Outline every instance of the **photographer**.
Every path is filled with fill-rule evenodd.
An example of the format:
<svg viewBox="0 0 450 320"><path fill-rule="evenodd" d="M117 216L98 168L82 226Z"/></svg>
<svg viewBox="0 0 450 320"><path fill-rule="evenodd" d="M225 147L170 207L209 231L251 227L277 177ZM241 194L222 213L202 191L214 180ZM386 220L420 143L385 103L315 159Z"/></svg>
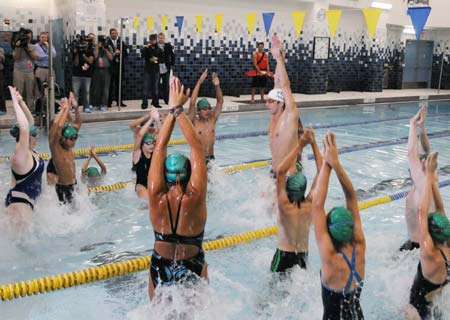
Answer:
<svg viewBox="0 0 450 320"><path fill-rule="evenodd" d="M89 96L91 80L93 74L94 50L92 46L92 40L86 37L82 36L72 43L72 60L73 64L72 69L72 85L76 100L83 105L83 111L87 113L91 112L89 105L90 101Z"/></svg>
<svg viewBox="0 0 450 320"><path fill-rule="evenodd" d="M97 45L95 46L94 53L94 70L92 79L93 83L91 101L93 106L100 109L101 111L105 111L108 102L110 81L111 77L109 68L112 60L113 60L113 54L111 48L107 44L107 39L103 36L99 36Z"/></svg>
<svg viewBox="0 0 450 320"><path fill-rule="evenodd" d="M158 93L158 89L160 77L160 70L159 63L163 58L163 54L162 50L158 47L157 42L157 34L153 34L149 36L150 43L144 47L142 54L143 59L145 59L145 65L143 82L144 86L143 91L143 99L141 107L143 109L147 109L148 105L148 96L152 97L152 105L158 108L162 108L159 104Z"/></svg>
<svg viewBox="0 0 450 320"><path fill-rule="evenodd" d="M32 34L31 30L21 28L14 38L12 45L14 49L13 52L14 67L13 76L13 85L26 102L31 111L34 111L34 92L36 83L34 75L34 61L39 59L34 46L30 43L32 38Z"/></svg>
<svg viewBox="0 0 450 320"><path fill-rule="evenodd" d="M168 104L169 90L169 83L171 67L175 64L175 56L172 45L168 42L165 42L165 35L162 31L158 35L158 46L163 52L163 60L159 61L160 73L160 78L162 83L160 95L163 97L165 104Z"/></svg>
<svg viewBox="0 0 450 320"><path fill-rule="evenodd" d="M44 83L48 82L49 74L48 70L49 66L49 53L48 32L41 32L39 36L39 42L34 45L38 58L35 62L36 67L35 72L35 77L37 82L39 93L40 95L36 101L36 113L41 113L43 108L43 99L41 99L45 96L44 87ZM52 53L53 59L56 55L56 50L52 45ZM54 72L52 69L52 75L54 78Z"/></svg>

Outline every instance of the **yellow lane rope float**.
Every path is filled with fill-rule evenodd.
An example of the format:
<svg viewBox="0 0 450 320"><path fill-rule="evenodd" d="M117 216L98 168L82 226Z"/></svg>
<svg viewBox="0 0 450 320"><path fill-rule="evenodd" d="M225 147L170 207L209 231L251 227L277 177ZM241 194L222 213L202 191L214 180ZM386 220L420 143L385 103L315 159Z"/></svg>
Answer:
<svg viewBox="0 0 450 320"><path fill-rule="evenodd" d="M133 149L134 145L135 144L123 144L121 145L97 147L95 149L96 154L97 153L106 153L116 151L129 150ZM90 152L90 148L83 148L85 149L81 149L73 150L73 154L77 156L84 155L88 155ZM177 139L169 141L169 145L178 145L186 143L186 139ZM40 152L39 157L43 159L48 159L50 158L50 154L46 153L41 153ZM0 156L0 161L11 161L12 156Z"/></svg>

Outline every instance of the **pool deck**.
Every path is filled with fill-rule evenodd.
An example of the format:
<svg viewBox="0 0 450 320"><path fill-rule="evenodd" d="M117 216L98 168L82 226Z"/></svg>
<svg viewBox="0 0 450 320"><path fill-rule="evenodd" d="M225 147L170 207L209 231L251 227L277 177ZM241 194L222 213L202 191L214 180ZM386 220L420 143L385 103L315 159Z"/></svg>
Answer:
<svg viewBox="0 0 450 320"><path fill-rule="evenodd" d="M388 103L413 102L423 100L450 100L450 90L441 90L439 94L436 89L404 89L402 90L385 90L382 92L361 92L345 91L338 93L331 92L317 95L294 94L295 100L299 108L313 108L335 106L345 106L380 103ZM128 107L122 107L120 110L115 106L103 112L97 111L90 113L82 113L82 119L84 123L93 122L101 122L127 120L137 118L149 111L140 109L141 101L138 100L125 101ZM256 100L254 104L250 104L250 95L241 95L240 97L224 96L225 101L223 109L223 113L234 112L245 112L266 110L265 103L260 101ZM15 121L13 108L11 101L7 101L7 115L0 116L0 129L10 128ZM215 99L209 98L211 105L215 106ZM163 111L168 109L167 105L162 104ZM187 103L184 108L187 108Z"/></svg>

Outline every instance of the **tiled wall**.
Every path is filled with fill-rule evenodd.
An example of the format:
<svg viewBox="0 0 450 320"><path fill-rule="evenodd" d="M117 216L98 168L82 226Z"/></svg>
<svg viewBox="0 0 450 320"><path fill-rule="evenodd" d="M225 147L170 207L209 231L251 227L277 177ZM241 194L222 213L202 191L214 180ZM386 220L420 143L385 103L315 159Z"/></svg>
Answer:
<svg viewBox="0 0 450 320"><path fill-rule="evenodd" d="M317 94L329 91L381 91L383 87L384 65L389 66L389 88L401 88L405 39L401 29L384 29L382 22L374 38L369 38L362 13L358 10L344 11L340 25L335 36L330 40L330 54L328 60L313 60L313 42L315 36L329 36L326 19L316 17L316 4L292 4L292 2L280 0L280 5L275 13L271 33L277 32L285 43L287 67L293 91L310 94ZM184 7L170 14L166 31L166 39L174 45L176 57L174 71L188 87L193 87L205 66L219 73L224 94L230 95L249 94L251 80L244 76L245 72L252 69L252 55L257 41L263 41L269 49L269 39L265 34L261 13L269 10L256 11L258 18L252 35L247 35L247 24L244 14L251 11L242 7L236 15L231 5L224 12L219 8L204 9L201 3L185 12ZM85 33L106 34L110 27L119 27L117 12L129 17L139 16L140 22L137 30L132 29L132 17L126 22L123 37L130 47L123 80L124 86L124 100L141 98L142 85L143 61L140 56L140 51L148 36L146 17L151 14L154 18L151 34L161 31L161 17L163 12L156 13L148 8L138 10L139 5L111 13L107 5L119 5L113 1L97 1L95 7L87 6L85 1L57 0L58 15L63 17L66 41L64 86L67 92L71 87L71 57L68 46L76 33ZM33 15L33 21L28 26L36 32L47 29L48 16L43 12L38 16L31 10L6 13L16 26L29 15ZM442 47L449 47L450 34L438 33L432 36L436 39L432 86L435 86L439 72ZM297 39L291 15L292 10L306 10L307 14L302 32ZM443 87L450 88L450 67L447 48L444 69ZM217 34L215 27L214 14L222 12L226 14L221 33ZM197 34L195 20L196 13L204 14L202 33ZM210 83L205 82L200 95L214 95L214 90ZM175 15L184 15L183 29L179 36ZM8 63L6 71L7 84L11 79L12 64ZM275 62L270 58L271 70L275 69ZM267 89L274 85L270 80ZM91 10L87 16L83 10ZM0 18L7 16L0 12ZM205 9L212 13L205 14Z"/></svg>

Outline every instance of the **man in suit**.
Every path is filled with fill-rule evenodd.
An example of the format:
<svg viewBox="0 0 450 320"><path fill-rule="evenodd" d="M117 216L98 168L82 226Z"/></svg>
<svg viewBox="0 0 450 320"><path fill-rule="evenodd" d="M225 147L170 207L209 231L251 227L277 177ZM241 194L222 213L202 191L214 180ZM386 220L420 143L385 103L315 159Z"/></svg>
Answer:
<svg viewBox="0 0 450 320"><path fill-rule="evenodd" d="M163 54L162 50L158 47L157 42L157 34L151 34L149 37L149 41L148 45L144 46L142 53L142 57L145 61L144 73L143 78L143 98L141 108L146 110L148 106L148 99L150 96L152 100L151 104L157 108L162 108L159 104L158 96L160 75L159 61L163 60Z"/></svg>
<svg viewBox="0 0 450 320"><path fill-rule="evenodd" d="M162 80L161 92L160 96L164 99L165 104L168 104L169 91L169 87L170 71L175 62L175 57L172 46L169 42L165 43L165 34L162 32L158 34L158 46L163 52L163 60L159 61L160 73L160 83Z"/></svg>
<svg viewBox="0 0 450 320"><path fill-rule="evenodd" d="M120 56L122 56L122 80L124 73L124 59L127 57L128 53L126 44L118 36L118 32L115 28L111 28L109 31L110 36L107 43L107 47L112 48L113 55L113 59L110 66L111 79L109 92L108 107L109 108L111 107L114 95L117 106L126 107L123 101L119 101L119 89L120 67ZM122 41L122 52L120 49L120 42ZM123 90L122 92L122 98L123 96Z"/></svg>

